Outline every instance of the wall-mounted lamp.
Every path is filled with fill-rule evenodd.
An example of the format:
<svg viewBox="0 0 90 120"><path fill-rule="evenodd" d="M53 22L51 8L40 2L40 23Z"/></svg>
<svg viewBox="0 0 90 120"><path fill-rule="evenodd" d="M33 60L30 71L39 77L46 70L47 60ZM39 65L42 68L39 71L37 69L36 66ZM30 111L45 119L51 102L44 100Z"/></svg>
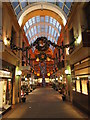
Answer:
<svg viewBox="0 0 90 120"><path fill-rule="evenodd" d="M68 75L70 75L69 70L65 70L65 74Z"/></svg>
<svg viewBox="0 0 90 120"><path fill-rule="evenodd" d="M81 42L81 35L79 35L76 41L77 41L77 44L80 44Z"/></svg>
<svg viewBox="0 0 90 120"><path fill-rule="evenodd" d="M80 79L77 75L77 80L79 80Z"/></svg>
<svg viewBox="0 0 90 120"><path fill-rule="evenodd" d="M25 78L25 81L27 81L27 78Z"/></svg>
<svg viewBox="0 0 90 120"><path fill-rule="evenodd" d="M21 72L23 71L19 70L17 71L16 72L16 76L19 76L23 73Z"/></svg>
<svg viewBox="0 0 90 120"><path fill-rule="evenodd" d="M5 46L10 45L10 39L7 37L4 38L4 44L7 45Z"/></svg>

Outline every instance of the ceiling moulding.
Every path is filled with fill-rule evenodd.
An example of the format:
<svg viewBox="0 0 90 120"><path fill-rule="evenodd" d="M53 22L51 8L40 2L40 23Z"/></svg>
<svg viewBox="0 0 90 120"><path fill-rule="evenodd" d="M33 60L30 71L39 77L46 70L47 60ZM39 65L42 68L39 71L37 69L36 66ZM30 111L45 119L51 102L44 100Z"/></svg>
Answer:
<svg viewBox="0 0 90 120"><path fill-rule="evenodd" d="M33 11L38 10L44 8L42 9L50 10L54 12L61 17L61 18L63 22L64 27L65 26L67 21L67 17L63 10L57 6L53 4L44 2L40 2L38 3L34 3L30 5L30 4L23 9L18 15L17 17L19 25L22 26L23 20L25 16L29 13Z"/></svg>

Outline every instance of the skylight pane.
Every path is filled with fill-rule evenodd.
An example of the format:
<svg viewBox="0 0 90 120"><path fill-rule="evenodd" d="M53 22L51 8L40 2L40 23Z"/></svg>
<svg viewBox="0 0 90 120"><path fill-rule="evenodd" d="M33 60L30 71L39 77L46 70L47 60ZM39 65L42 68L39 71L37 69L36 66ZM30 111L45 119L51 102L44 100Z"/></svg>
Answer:
<svg viewBox="0 0 90 120"><path fill-rule="evenodd" d="M36 26L34 26L34 31L36 35L37 33Z"/></svg>
<svg viewBox="0 0 90 120"><path fill-rule="evenodd" d="M54 44L54 39L52 41Z"/></svg>
<svg viewBox="0 0 90 120"><path fill-rule="evenodd" d="M34 36L34 32L33 28L31 28L32 36Z"/></svg>
<svg viewBox="0 0 90 120"><path fill-rule="evenodd" d="M23 8L27 6L27 2L21 2L22 9Z"/></svg>
<svg viewBox="0 0 90 120"><path fill-rule="evenodd" d="M49 16L45 16L45 22L49 22Z"/></svg>
<svg viewBox="0 0 90 120"><path fill-rule="evenodd" d="M58 31L59 29L59 34L61 31L61 26L60 24Z"/></svg>
<svg viewBox="0 0 90 120"><path fill-rule="evenodd" d="M15 9L19 4L19 2L12 2L13 8Z"/></svg>
<svg viewBox="0 0 90 120"><path fill-rule="evenodd" d="M54 18L53 20L53 24L55 27L56 23L56 20Z"/></svg>
<svg viewBox="0 0 90 120"><path fill-rule="evenodd" d="M54 39L56 37L56 33L57 33L55 29L54 35Z"/></svg>
<svg viewBox="0 0 90 120"><path fill-rule="evenodd" d="M63 7L63 3L61 2L56 2L56 5L60 7L61 9Z"/></svg>
<svg viewBox="0 0 90 120"><path fill-rule="evenodd" d="M26 26L24 24L24 30L26 33L27 29Z"/></svg>
<svg viewBox="0 0 90 120"><path fill-rule="evenodd" d="M52 41L52 36L50 39L51 43Z"/></svg>
<svg viewBox="0 0 90 120"><path fill-rule="evenodd" d="M51 26L49 26L49 34L51 34Z"/></svg>
<svg viewBox="0 0 90 120"><path fill-rule="evenodd" d="M40 16L36 16L36 21L37 23L40 22Z"/></svg>
<svg viewBox="0 0 90 120"><path fill-rule="evenodd" d="M52 24L52 22L53 18L51 16L50 18L50 24Z"/></svg>
<svg viewBox="0 0 90 120"><path fill-rule="evenodd" d="M48 26L46 24L45 29L46 34L48 31Z"/></svg>
<svg viewBox="0 0 90 120"><path fill-rule="evenodd" d="M59 24L58 20L56 24L57 30L59 26Z"/></svg>
<svg viewBox="0 0 90 120"><path fill-rule="evenodd" d="M16 11L17 16L21 10L20 6L18 6L18 9L17 7Z"/></svg>
<svg viewBox="0 0 90 120"><path fill-rule="evenodd" d="M45 29L43 24L41 27L41 32L44 32Z"/></svg>
<svg viewBox="0 0 90 120"><path fill-rule="evenodd" d="M71 5L71 2L66 2L66 6L70 9Z"/></svg>
<svg viewBox="0 0 90 120"><path fill-rule="evenodd" d="M38 27L38 33L40 33L40 24Z"/></svg>
<svg viewBox="0 0 90 120"><path fill-rule="evenodd" d="M54 29L55 28L52 28L52 32L51 34L53 37Z"/></svg>
<svg viewBox="0 0 90 120"><path fill-rule="evenodd" d="M64 11L67 15L69 11L66 7L67 6L64 6Z"/></svg>
<svg viewBox="0 0 90 120"><path fill-rule="evenodd" d="M32 26L32 21L33 20L29 19L29 25Z"/></svg>
<svg viewBox="0 0 90 120"><path fill-rule="evenodd" d="M32 20L33 24L35 24L35 17L33 17Z"/></svg>
<svg viewBox="0 0 90 120"><path fill-rule="evenodd" d="M50 36L48 36L48 40L50 40Z"/></svg>
<svg viewBox="0 0 90 120"><path fill-rule="evenodd" d="M31 39L31 34L29 30L29 35Z"/></svg>
<svg viewBox="0 0 90 120"><path fill-rule="evenodd" d="M41 22L44 22L44 17L41 17Z"/></svg>
<svg viewBox="0 0 90 120"><path fill-rule="evenodd" d="M29 25L27 21L26 24L27 30L29 27Z"/></svg>
<svg viewBox="0 0 90 120"><path fill-rule="evenodd" d="M29 36L30 35L27 35L28 41L30 41Z"/></svg>

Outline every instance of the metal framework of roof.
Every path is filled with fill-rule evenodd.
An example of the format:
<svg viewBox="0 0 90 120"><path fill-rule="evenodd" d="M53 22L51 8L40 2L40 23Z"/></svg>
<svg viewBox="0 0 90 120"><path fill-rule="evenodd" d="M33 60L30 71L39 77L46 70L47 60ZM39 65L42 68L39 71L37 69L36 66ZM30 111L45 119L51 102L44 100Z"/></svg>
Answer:
<svg viewBox="0 0 90 120"><path fill-rule="evenodd" d="M66 2L69 0L11 0L12 5L17 16L26 6L29 6L27 5L32 4L36 2L48 2L54 4L63 10L67 16L69 15L71 7L73 0L70 0L70 2Z"/></svg>
<svg viewBox="0 0 90 120"><path fill-rule="evenodd" d="M48 40L57 44L58 38L60 35L61 30L61 26L59 22L54 18L50 16L35 16L31 18L25 23L24 28L24 30L26 34L27 38L29 42L29 44L31 44L39 37L43 36L47 37ZM72 1L72 2L67 2L67 0L10 0L16 15L17 17L24 9L24 8L30 5L34 5L32 4L39 2L51 3L55 5L61 9L62 9L64 13L68 18L68 16L70 12L70 11L73 0ZM54 48L51 46L49 47L53 50Z"/></svg>

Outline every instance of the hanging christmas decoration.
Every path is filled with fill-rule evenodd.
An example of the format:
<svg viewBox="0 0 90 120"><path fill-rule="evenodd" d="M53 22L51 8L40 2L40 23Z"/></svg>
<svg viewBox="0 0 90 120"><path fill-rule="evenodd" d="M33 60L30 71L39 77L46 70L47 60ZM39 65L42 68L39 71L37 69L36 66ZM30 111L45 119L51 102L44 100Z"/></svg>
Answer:
<svg viewBox="0 0 90 120"><path fill-rule="evenodd" d="M39 52L48 50L49 46L51 45L56 48L58 49L62 49L64 52L64 49L69 47L72 46L73 46L73 45L76 40L75 38L70 44L62 45L60 46L54 43L52 43L49 39L48 41L46 37L40 37L38 38L37 38L35 42L32 44L24 48L22 48L18 47L11 42L10 45L12 50L16 50L17 51L18 50L25 51L30 49L35 46L36 49L38 49L38 51L41 51Z"/></svg>

